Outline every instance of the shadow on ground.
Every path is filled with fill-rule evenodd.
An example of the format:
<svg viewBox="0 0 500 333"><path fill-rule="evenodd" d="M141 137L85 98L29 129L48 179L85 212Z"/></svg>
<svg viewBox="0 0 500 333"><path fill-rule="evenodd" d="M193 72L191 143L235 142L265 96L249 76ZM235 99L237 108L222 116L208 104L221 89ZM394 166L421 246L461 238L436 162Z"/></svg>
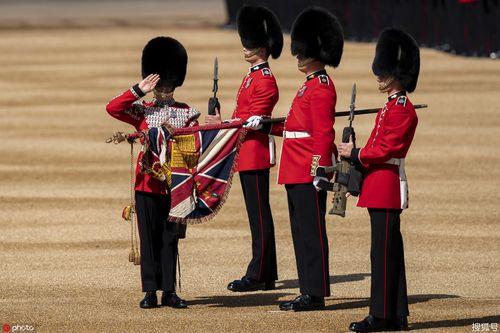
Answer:
<svg viewBox="0 0 500 333"><path fill-rule="evenodd" d="M189 305L207 305L210 307L250 307L272 305L277 305L282 301L277 301L282 297L290 295L292 293L275 293L263 292L261 293L235 293L229 296L222 295L218 296L199 297L189 301Z"/></svg>
<svg viewBox="0 0 500 333"><path fill-rule="evenodd" d="M409 326L410 330L418 330L438 328L444 328L463 327L470 326L472 331L472 324L483 324L500 323L500 315L494 315L492 316L479 317L471 318L451 319L423 322L411 323L411 315L410 318L410 324ZM347 310L359 308L368 308L370 302L369 298L359 299L351 299L347 298L337 299L333 298L334 303L326 307L326 310ZM423 294L419 295L410 295L408 299L409 304L413 304L426 302L434 300L447 299L456 299L461 297L456 295L438 294ZM360 321L363 318L359 318Z"/></svg>
<svg viewBox="0 0 500 333"><path fill-rule="evenodd" d="M334 276L330 276L330 284L342 283L349 282L359 281L363 280L371 275L368 273L357 273L355 274L340 275ZM276 289L288 289L299 288L299 284L298 279L277 281Z"/></svg>
<svg viewBox="0 0 500 333"><path fill-rule="evenodd" d="M449 320L421 322L419 323L410 324L410 330L415 330L437 328L445 328L462 327L469 326L472 332L472 324L483 324L500 323L500 315L492 315L494 316L489 316L473 318L453 319Z"/></svg>
<svg viewBox="0 0 500 333"><path fill-rule="evenodd" d="M358 299L360 298L350 298L334 299L334 304L327 306L325 310L344 310L360 308L367 307L368 309L370 302L369 298ZM437 299L460 298L456 295L436 294L423 294L421 295L410 295L408 298L408 303L411 304L426 302L432 300ZM342 302L343 300L348 300L348 302ZM336 303L340 300L342 303ZM349 301L354 300L356 301Z"/></svg>

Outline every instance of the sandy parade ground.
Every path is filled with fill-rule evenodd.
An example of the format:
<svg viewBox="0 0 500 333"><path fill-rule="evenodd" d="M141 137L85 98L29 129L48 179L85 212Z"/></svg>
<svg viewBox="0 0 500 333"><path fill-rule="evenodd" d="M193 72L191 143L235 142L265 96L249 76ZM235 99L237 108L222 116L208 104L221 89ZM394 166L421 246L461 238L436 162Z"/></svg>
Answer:
<svg viewBox="0 0 500 333"><path fill-rule="evenodd" d="M298 283L284 187L276 184L276 168L272 169L271 203L275 222L279 276L276 290L237 294L226 290L227 283L243 275L250 256L250 234L237 174L229 198L218 217L204 224L189 226L187 238L180 243L182 290L179 294L188 301L189 310L165 308L142 310L137 305L141 298L139 268L128 262L130 226L121 219L121 211L130 199L130 150L127 144L114 145L103 142L114 131L130 132L133 128L110 117L105 111L106 102L140 80L140 58L143 45L157 35L173 36L184 44L189 54L188 73L183 87L176 89L176 98L198 108L204 115L211 92L212 62L218 56L220 73L219 94L223 116L230 117L235 104L236 92L247 67L242 57L240 41L236 31L220 28L226 19L222 1L122 1L50 1L43 5L34 0L23 2L9 0L0 2L0 227L0 324L23 325L39 332L345 332L350 322L361 319L368 313L370 225L366 210L355 207L355 199L349 199L347 217L327 216L332 296L326 299L327 310L297 314L278 311L278 303L298 295ZM474 323L500 330L500 155L499 145L500 61L458 57L428 49L421 49L421 75L416 92L409 96L414 104L427 103L430 108L418 110L419 125L406 163L410 189L410 207L402 216L410 308L410 329L421 332L474 332ZM329 70L338 91L337 111L348 110L352 83L357 83L357 108L382 106L386 97L378 92L371 68L375 45L368 43L346 43L340 68ZM290 35L286 35L282 58L270 62L280 89L280 97L274 115L285 116L295 94L304 79L290 53ZM364 144L372 127L375 115L358 116L355 121L359 143ZM338 118L335 127L338 134L347 123L347 118Z"/></svg>

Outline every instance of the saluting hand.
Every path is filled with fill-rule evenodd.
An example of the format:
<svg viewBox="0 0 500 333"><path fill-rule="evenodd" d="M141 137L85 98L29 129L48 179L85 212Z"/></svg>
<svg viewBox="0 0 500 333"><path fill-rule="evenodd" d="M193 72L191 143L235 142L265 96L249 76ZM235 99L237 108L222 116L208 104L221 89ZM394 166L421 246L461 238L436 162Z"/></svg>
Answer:
<svg viewBox="0 0 500 333"><path fill-rule="evenodd" d="M150 74L139 83L139 87L143 93L147 94L153 90L160 79L160 75L158 74Z"/></svg>

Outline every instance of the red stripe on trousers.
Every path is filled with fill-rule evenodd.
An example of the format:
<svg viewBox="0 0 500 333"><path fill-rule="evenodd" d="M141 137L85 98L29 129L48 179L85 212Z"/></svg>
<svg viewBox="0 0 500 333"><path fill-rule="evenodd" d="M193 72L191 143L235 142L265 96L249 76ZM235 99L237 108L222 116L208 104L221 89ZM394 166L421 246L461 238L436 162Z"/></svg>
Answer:
<svg viewBox="0 0 500 333"><path fill-rule="evenodd" d="M316 191L316 201L317 205L318 227L320 237L320 241L322 254L322 267L323 271L324 287L324 294L326 297L326 282L325 265L324 250L322 233L320 221L320 212L318 198L318 194Z"/></svg>
<svg viewBox="0 0 500 333"><path fill-rule="evenodd" d="M384 318L386 318L387 288L387 258L388 238L388 231L389 213L387 209L386 211L386 225L385 244L384 263Z"/></svg>
<svg viewBox="0 0 500 333"><path fill-rule="evenodd" d="M261 242L261 254L259 271L259 275L258 280L261 280L262 268L263 264L264 250L264 241L263 228L262 213L260 199L260 195L258 179L258 175L256 175L256 184L258 201L259 209L260 224Z"/></svg>

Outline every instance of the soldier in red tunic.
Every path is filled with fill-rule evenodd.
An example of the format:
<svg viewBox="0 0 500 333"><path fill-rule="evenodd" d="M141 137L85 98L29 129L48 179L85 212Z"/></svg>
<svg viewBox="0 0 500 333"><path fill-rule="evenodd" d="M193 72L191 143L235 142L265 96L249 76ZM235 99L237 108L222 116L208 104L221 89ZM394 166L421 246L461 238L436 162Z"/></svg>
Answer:
<svg viewBox="0 0 500 333"><path fill-rule="evenodd" d="M247 135L239 153L239 157L237 166L244 196L250 227L252 239L252 258L243 277L228 284L227 288L232 291L239 292L274 289L277 278L277 262L273 220L269 200L269 169L275 165L275 149L273 136L255 131L251 131ZM245 76L238 91L236 105L232 118L246 120L253 115L264 116L270 116L279 96L276 80L269 66L268 59L270 55L275 59L280 56L283 45L283 37L280 25L274 13L263 7L245 6L240 9L237 18L237 25L243 48L244 58L250 65L249 71ZM206 117L208 123L220 123L220 115Z"/></svg>
<svg viewBox="0 0 500 333"><path fill-rule="evenodd" d="M174 100L173 95L175 88L182 85L186 74L187 56L185 48L175 39L168 37L157 37L148 42L143 51L142 58L142 74L143 80L110 101L107 105L106 110L112 117L130 124L138 131L160 126L166 123L173 127L184 127L197 125L200 113L187 105ZM136 169L135 192L136 209L138 220L140 243L140 256L142 290L146 293L144 299L140 303L140 308L153 308L158 306L156 291L163 290L161 305L176 308L187 308L186 302L175 294L176 266L178 251L178 224L167 222L170 209L170 191L165 180L160 180L145 172L142 164L144 152L140 151ZM142 97L153 91L155 97L151 102L139 101Z"/></svg>
<svg viewBox="0 0 500 333"><path fill-rule="evenodd" d="M343 50L343 30L337 18L326 10L315 8L306 10L299 15L294 23L291 33L291 43L292 54L297 56L299 70L306 74L306 80L297 93L284 123L272 126L270 132L284 137L279 169L278 184L284 184L287 192L290 220L301 294L292 301L285 302L280 305L281 310L303 311L320 309L325 307L324 297L330 296L328 257L328 243L325 226L326 202L327 192L316 187L319 177L310 176L311 162L316 159L321 166L331 166L335 158L334 131L335 108L337 97L333 80L326 72L325 65L337 67L340 62ZM247 128L260 129L262 117L254 116L248 120Z"/></svg>
<svg viewBox="0 0 500 333"><path fill-rule="evenodd" d="M354 163L364 166L366 170L359 200L358 207L367 207L371 220L371 292L369 316L362 321L351 323L349 330L357 332L367 332L391 330L408 330L408 306L403 244L400 228L400 215L403 209L408 208L408 187L404 168L406 156L414 136L418 121L415 109L406 94L415 90L419 73L420 61L418 43L408 34L398 29L387 29L379 36L372 68L378 82L380 92L387 93L388 99L377 115L374 128L364 148L355 148L352 143L342 143L339 147L340 156L350 157Z"/></svg>

